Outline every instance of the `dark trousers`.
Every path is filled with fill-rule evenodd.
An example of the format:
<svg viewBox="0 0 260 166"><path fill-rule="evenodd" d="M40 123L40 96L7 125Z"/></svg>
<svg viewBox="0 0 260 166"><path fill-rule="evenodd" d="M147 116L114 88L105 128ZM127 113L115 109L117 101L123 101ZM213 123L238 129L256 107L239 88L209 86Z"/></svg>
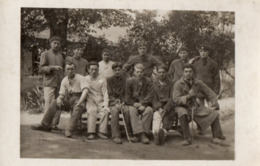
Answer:
<svg viewBox="0 0 260 166"><path fill-rule="evenodd" d="M175 112L176 111L172 110L167 112L166 112L162 120L163 126L163 128L167 130L168 132L172 127L174 122Z"/></svg>
<svg viewBox="0 0 260 166"><path fill-rule="evenodd" d="M113 139L115 137L121 137L119 121L119 114L121 113L120 109L114 106L109 107L111 108L111 125L112 135ZM124 118L126 127L127 129L128 134L132 133L130 119L129 110L127 106L126 105L123 109Z"/></svg>
<svg viewBox="0 0 260 166"><path fill-rule="evenodd" d="M84 105L78 106L74 108L73 107L78 100L80 98L76 97L77 98L73 97L68 100L70 101L65 101L64 104L66 105L70 105L73 110L68 124L67 125L66 130L71 131L75 130L75 129L82 114L84 110ZM55 99L50 105L45 114L43 118L41 123L47 126L51 126L52 121L56 114L58 110L62 109L57 106L57 102Z"/></svg>

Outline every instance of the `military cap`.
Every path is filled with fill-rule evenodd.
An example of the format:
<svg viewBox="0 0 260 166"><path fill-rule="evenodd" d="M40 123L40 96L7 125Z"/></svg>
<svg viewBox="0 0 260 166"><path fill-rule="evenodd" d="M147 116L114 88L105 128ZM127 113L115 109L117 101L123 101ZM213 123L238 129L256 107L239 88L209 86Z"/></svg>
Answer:
<svg viewBox="0 0 260 166"><path fill-rule="evenodd" d="M112 69L114 69L118 67L122 68L123 67L122 63L118 62L116 62L112 65Z"/></svg>
<svg viewBox="0 0 260 166"><path fill-rule="evenodd" d="M205 44L201 44L198 49L201 50L207 51L211 51L211 47L209 45Z"/></svg>
<svg viewBox="0 0 260 166"><path fill-rule="evenodd" d="M79 43L78 43L74 45L73 48L73 49L82 48L83 48L83 45Z"/></svg>
<svg viewBox="0 0 260 166"><path fill-rule="evenodd" d="M183 51L189 52L188 48L184 46L180 48L178 52L179 54L182 50Z"/></svg>
<svg viewBox="0 0 260 166"><path fill-rule="evenodd" d="M143 46L147 47L147 43L143 40L141 40L137 42L137 44L138 48Z"/></svg>

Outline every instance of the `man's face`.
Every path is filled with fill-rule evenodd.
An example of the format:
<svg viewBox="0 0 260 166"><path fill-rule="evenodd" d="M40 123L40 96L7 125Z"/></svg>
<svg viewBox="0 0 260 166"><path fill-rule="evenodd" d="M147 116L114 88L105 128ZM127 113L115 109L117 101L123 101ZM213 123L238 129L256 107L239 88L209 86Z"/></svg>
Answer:
<svg viewBox="0 0 260 166"><path fill-rule="evenodd" d="M60 41L55 40L51 42L51 49L55 50L53 51L58 51L59 50L61 45Z"/></svg>
<svg viewBox="0 0 260 166"><path fill-rule="evenodd" d="M137 68L134 69L134 74L137 79L141 79L143 76L143 69Z"/></svg>
<svg viewBox="0 0 260 166"><path fill-rule="evenodd" d="M200 55L201 58L205 58L209 56L209 51L200 49L199 51Z"/></svg>
<svg viewBox="0 0 260 166"><path fill-rule="evenodd" d="M97 65L90 65L89 69L89 73L91 77L95 78L99 75L98 74L99 69Z"/></svg>
<svg viewBox="0 0 260 166"><path fill-rule="evenodd" d="M179 56L182 60L186 60L188 57L188 52L186 51L181 51L179 52Z"/></svg>
<svg viewBox="0 0 260 166"><path fill-rule="evenodd" d="M189 80L191 80L193 78L194 72L192 68L185 68L184 71L184 79Z"/></svg>
<svg viewBox="0 0 260 166"><path fill-rule="evenodd" d="M110 54L106 52L105 51L102 55L102 59L106 62L108 62L110 59Z"/></svg>
<svg viewBox="0 0 260 166"><path fill-rule="evenodd" d="M83 52L83 48L75 48L73 51L73 53L76 58L80 58L82 56Z"/></svg>
<svg viewBox="0 0 260 166"><path fill-rule="evenodd" d="M159 80L165 80L166 76L166 70L161 68L159 68L157 72Z"/></svg>
<svg viewBox="0 0 260 166"><path fill-rule="evenodd" d="M142 46L138 48L138 51L139 55L143 56L147 53L147 49L146 46Z"/></svg>
<svg viewBox="0 0 260 166"><path fill-rule="evenodd" d="M71 64L73 65L69 65L67 64L65 68L65 73L66 71L67 76L71 78L75 76L75 65Z"/></svg>
<svg viewBox="0 0 260 166"><path fill-rule="evenodd" d="M114 75L118 76L121 75L122 68L121 67L117 67L113 69L114 73Z"/></svg>

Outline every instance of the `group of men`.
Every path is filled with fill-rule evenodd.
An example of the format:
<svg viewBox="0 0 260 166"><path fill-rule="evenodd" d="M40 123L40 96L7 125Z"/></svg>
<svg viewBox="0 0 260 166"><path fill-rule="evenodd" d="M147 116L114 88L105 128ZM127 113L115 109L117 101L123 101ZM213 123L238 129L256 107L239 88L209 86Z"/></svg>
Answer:
<svg viewBox="0 0 260 166"><path fill-rule="evenodd" d="M219 120L219 106L217 100L217 94L219 93L220 85L219 71L216 63L209 57L210 49L206 44L199 47L199 52L200 56L189 61L189 50L185 47L180 48L178 54L180 58L172 62L169 68L155 57L147 54L147 47L145 42L138 43L138 55L131 56L125 64L118 62L114 62L110 60L110 53L108 49L102 50L102 61L98 63L94 61L89 62L82 58L83 50L83 46L77 43L73 48L73 57L67 57L66 62L59 53L61 42L60 37L52 37L50 40L51 49L41 54L40 69L44 76L43 78L45 105L45 113L41 123L30 127L35 130L49 131L57 129L61 112L61 110L68 109L72 111L69 121L65 130L65 137L71 137L76 129L83 113L86 111L88 119L87 124L88 135L83 139L94 140L97 136L103 139L107 139L109 114L111 114L111 129L113 142L120 145L122 142L119 121L119 113L123 114L125 128L131 142L141 142L147 145L150 141L148 137L151 130L156 144L163 144L168 131L172 128L174 117L178 116L182 133L184 139L181 145L190 145L192 142L192 135L190 132L189 124L193 119L197 124L200 135L204 133L206 129L211 126L213 137L212 141L215 143L221 143L225 138L222 132ZM155 68L158 76L153 79L152 74ZM99 127L96 129L97 118L99 118ZM63 78L63 68L65 68L66 76ZM128 74L130 70L134 73ZM204 105L207 100L207 107Z"/></svg>

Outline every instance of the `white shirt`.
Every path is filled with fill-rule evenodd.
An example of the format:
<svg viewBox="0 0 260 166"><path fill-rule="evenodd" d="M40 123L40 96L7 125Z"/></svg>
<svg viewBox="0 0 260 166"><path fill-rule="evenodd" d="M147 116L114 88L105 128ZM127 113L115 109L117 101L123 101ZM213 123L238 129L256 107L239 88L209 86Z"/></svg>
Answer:
<svg viewBox="0 0 260 166"><path fill-rule="evenodd" d="M112 76L113 76L114 72L113 73L112 65L116 62L110 61L107 63L104 61L100 61L99 64L99 76L106 79Z"/></svg>
<svg viewBox="0 0 260 166"><path fill-rule="evenodd" d="M76 93L80 93L84 90L83 89L87 88L87 83L86 85L85 80L84 76L83 76L79 74L75 74L75 77L71 80L68 79L68 76L67 76L62 80L60 89L59 94L65 96L67 94Z"/></svg>

